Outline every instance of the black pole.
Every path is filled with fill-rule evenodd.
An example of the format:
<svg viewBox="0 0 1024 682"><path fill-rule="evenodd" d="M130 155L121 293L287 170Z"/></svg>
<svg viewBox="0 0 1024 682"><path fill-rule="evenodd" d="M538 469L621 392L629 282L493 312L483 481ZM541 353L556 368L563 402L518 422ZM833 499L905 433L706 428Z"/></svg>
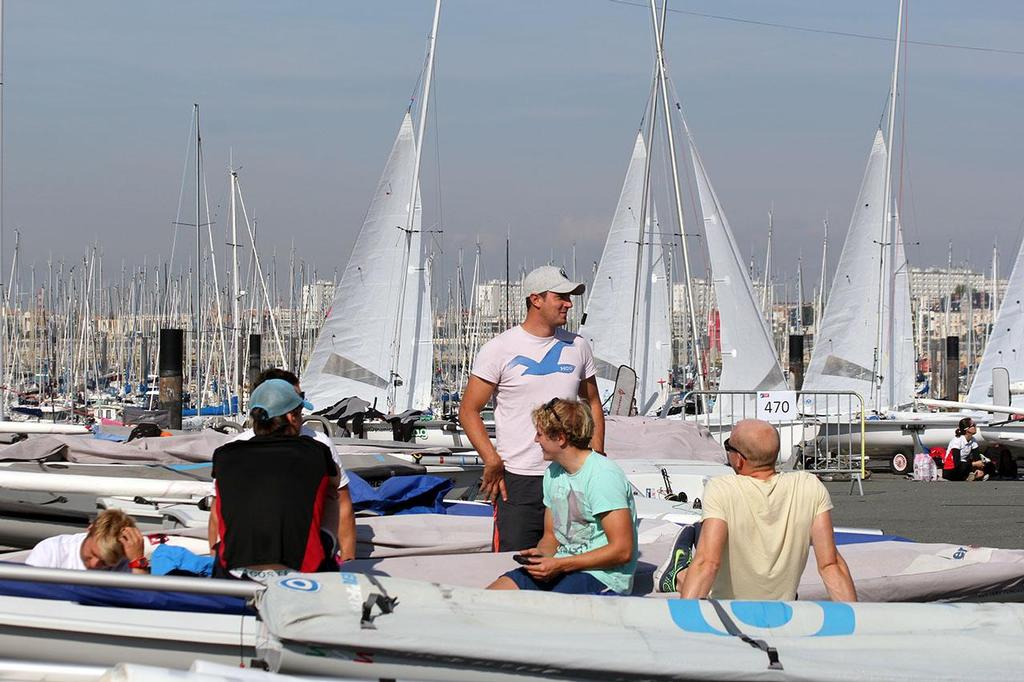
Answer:
<svg viewBox="0 0 1024 682"><path fill-rule="evenodd" d="M791 385L794 390L801 390L804 378L804 335L800 334L791 334L789 337L789 369L791 381Z"/></svg>
<svg viewBox="0 0 1024 682"><path fill-rule="evenodd" d="M248 340L248 369L247 374L250 393L253 390L255 381L260 373L262 364L261 349L261 334L250 334Z"/></svg>
<svg viewBox="0 0 1024 682"><path fill-rule="evenodd" d="M148 386L150 370L149 353L149 342L148 337L142 336L140 339L140 356L141 382L146 385L148 391Z"/></svg>
<svg viewBox="0 0 1024 682"><path fill-rule="evenodd" d="M159 369L159 386L161 409L169 411L169 424L171 429L182 429L182 391L184 334L182 329L160 329Z"/></svg>
<svg viewBox="0 0 1024 682"><path fill-rule="evenodd" d="M945 400L959 401L959 371L960 367L959 336L946 336L946 343L944 386Z"/></svg>

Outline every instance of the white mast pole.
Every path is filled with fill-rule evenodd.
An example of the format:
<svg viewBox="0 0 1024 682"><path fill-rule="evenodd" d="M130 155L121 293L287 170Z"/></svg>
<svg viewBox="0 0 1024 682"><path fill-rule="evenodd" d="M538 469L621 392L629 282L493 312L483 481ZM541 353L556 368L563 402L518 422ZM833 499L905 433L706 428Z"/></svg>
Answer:
<svg viewBox="0 0 1024 682"><path fill-rule="evenodd" d="M903 265L896 263L897 247L896 242L897 236L895 228L894 199L892 189L892 162L893 158L897 91L903 28L904 0L899 0L899 11L890 95L887 138L888 150L886 162L884 193L884 214L882 244L888 242L889 252L889 266L888 270L889 286L889 313L887 317L889 342L887 375L888 387L888 404L890 408L896 406L895 361L897 342L893 337L895 330L895 302L896 268Z"/></svg>
<svg viewBox="0 0 1024 682"><path fill-rule="evenodd" d="M241 327L240 320L239 266L238 257L237 216L236 202L237 182L237 172L233 167L233 160L230 164L230 209L232 268L232 313L231 374L232 388L239 397L239 411L242 407L241 402L242 389L241 372L239 365L240 351L239 343Z"/></svg>
<svg viewBox="0 0 1024 682"><path fill-rule="evenodd" d="M657 61L663 108L665 112L666 131L668 146L668 156L671 162L672 178L672 188L684 264L684 270L691 328L693 337L695 363L698 389L703 392L706 388L702 361L700 332L697 324L692 285L691 270L685 233L678 167L671 120L667 87L667 76L662 43L662 27L659 23L655 5L655 0L651 0L650 4L655 34L655 42L657 54Z"/></svg>
<svg viewBox="0 0 1024 682"><path fill-rule="evenodd" d="M429 101L435 52L435 45L439 22L441 0L435 0L435 8L431 32L428 38L428 54L418 121L414 154L415 158L405 232L406 244L400 276L408 279L414 218L418 193L418 187L423 140ZM392 342L392 354L388 393L389 407L395 409L397 401L397 382L400 378L397 371L400 358L401 341L407 282L401 282L394 336ZM410 403L414 393L407 391Z"/></svg>
<svg viewBox="0 0 1024 682"><path fill-rule="evenodd" d="M0 0L0 286L2 286L3 238L3 211L5 206L3 150L3 89L4 67L4 2ZM6 419L7 393L6 378L1 362L0 364L0 420ZM7 311L5 305L0 322L0 357L4 357L6 348Z"/></svg>
<svg viewBox="0 0 1024 682"><path fill-rule="evenodd" d="M773 222L773 207L770 207L768 213L768 230L765 263L765 267L763 275L762 300L762 308L766 316L771 320L771 310L769 290L771 278Z"/></svg>
<svg viewBox="0 0 1024 682"><path fill-rule="evenodd" d="M827 213L823 222L824 230L819 290L815 316L815 336L817 337L820 331L821 320L824 312L826 298L825 291L827 284L827 262L828 222Z"/></svg>

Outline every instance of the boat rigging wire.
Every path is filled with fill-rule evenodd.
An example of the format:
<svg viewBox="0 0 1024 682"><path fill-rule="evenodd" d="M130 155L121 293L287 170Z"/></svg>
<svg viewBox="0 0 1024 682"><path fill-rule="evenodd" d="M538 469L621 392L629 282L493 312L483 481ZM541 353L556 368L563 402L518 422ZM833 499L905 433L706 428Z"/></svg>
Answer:
<svg viewBox="0 0 1024 682"><path fill-rule="evenodd" d="M753 19L678 9L670 9L666 11L707 19L795 31L869 40L874 40L892 43L896 39L889 37L862 33L815 28ZM907 40L906 44L930 47L1022 56L1024 56L1024 50L1019 50L932 41L913 41ZM648 4L633 0L606 0L611 3L638 7L646 9Z"/></svg>

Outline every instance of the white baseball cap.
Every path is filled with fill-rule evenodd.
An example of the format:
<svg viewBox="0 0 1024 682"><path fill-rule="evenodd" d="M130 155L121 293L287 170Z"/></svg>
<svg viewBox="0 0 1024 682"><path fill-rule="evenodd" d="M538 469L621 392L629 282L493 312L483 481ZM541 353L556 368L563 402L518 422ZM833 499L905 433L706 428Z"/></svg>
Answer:
<svg viewBox="0 0 1024 682"><path fill-rule="evenodd" d="M523 282L523 295L528 296L534 294L541 294L548 291L561 294L582 295L585 290L585 284L570 281L563 269L553 266L541 266L528 273Z"/></svg>

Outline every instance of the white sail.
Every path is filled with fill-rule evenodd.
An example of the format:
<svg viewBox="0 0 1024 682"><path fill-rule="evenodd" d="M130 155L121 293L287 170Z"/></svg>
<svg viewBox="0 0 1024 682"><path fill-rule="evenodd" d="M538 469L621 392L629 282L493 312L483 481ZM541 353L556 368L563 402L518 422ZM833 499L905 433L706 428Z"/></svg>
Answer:
<svg viewBox="0 0 1024 682"><path fill-rule="evenodd" d="M885 172L887 149L880 129L875 137L820 327L816 337L810 363L804 381L804 390L853 391L859 393L869 408L878 387L876 383L881 358L876 358L875 350L878 343L879 304L882 270L880 266L881 240L885 215Z"/></svg>
<svg viewBox="0 0 1024 682"><path fill-rule="evenodd" d="M429 270L423 263L420 235L421 213L418 188L412 226L407 226L415 160L415 142L411 116L407 111L345 269L336 287L333 302L301 379L307 397L319 411L346 397L357 396L385 411L428 407L430 394L432 337L430 305ZM399 360L396 366L398 385L394 406L388 403L396 325L401 315L402 322ZM403 310L399 310L402 286L406 287ZM402 272L403 263L408 263L407 272Z"/></svg>
<svg viewBox="0 0 1024 682"><path fill-rule="evenodd" d="M992 369L999 367L1008 369L1011 384L1024 381L1024 303L1024 242L1021 242L1001 305L980 363L973 379L967 398L967 403L992 404ZM1011 392L1011 405L1024 408L1024 394Z"/></svg>
<svg viewBox="0 0 1024 682"><path fill-rule="evenodd" d="M719 384L719 391L750 391L786 389L787 385L759 304L753 293L753 288L741 254L719 200L711 184L702 160L692 137L687 130L695 176L704 222L705 233L721 329L721 356L722 368ZM720 401L715 408L719 414L731 413L736 416L743 414L753 417L753 406L742 406L732 401Z"/></svg>
<svg viewBox="0 0 1024 682"><path fill-rule="evenodd" d="M645 229L639 228L647 152L642 136L638 133L625 179L587 305L586 320L578 332L592 344L596 364L598 385L603 402L612 394L617 367L630 364L637 373L636 403L639 410L652 407L668 380L671 363L671 344L665 251L656 220L647 215ZM640 262L640 285L635 307L637 318L634 326L632 319L636 291L638 241L642 243ZM630 361L630 338L635 328L634 358Z"/></svg>

